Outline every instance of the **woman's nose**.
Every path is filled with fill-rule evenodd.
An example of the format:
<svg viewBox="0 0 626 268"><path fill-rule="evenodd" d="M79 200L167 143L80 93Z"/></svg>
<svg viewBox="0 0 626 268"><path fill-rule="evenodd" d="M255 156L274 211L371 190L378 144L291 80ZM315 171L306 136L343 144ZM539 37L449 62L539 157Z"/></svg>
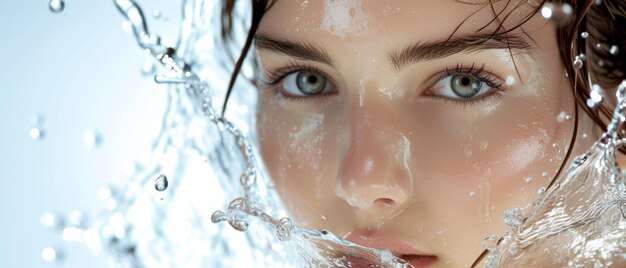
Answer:
<svg viewBox="0 0 626 268"><path fill-rule="evenodd" d="M350 117L350 123L346 129L349 133L348 149L343 157L337 179L336 194L353 207L379 218L387 218L398 213L407 206L413 192L413 179L410 162L411 156L411 147L410 140L393 125L401 122L379 109L380 114L373 114L374 110L368 110L364 107L359 107Z"/></svg>

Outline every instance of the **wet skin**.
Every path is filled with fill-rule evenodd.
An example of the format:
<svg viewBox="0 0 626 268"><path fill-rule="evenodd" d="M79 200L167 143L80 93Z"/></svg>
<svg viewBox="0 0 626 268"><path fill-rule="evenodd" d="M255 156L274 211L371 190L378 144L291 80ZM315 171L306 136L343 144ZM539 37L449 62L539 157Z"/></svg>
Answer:
<svg viewBox="0 0 626 268"><path fill-rule="evenodd" d="M509 49L501 42L489 42L489 47L470 46L460 51L444 47L437 53L426 44L444 41L466 19L452 39L492 33L497 23L480 30L495 17L490 6L465 4L454 1L310 1L278 0L260 23L257 38L258 57L266 84L260 87L257 125L263 158L281 197L295 221L305 227L327 229L340 236L361 242L369 237L385 237L392 252L402 253L397 244L408 244L415 255L436 255L435 267L468 267L483 249L480 243L485 236L504 232L503 214L506 209L525 206L535 198L538 189L547 185L562 163L573 133L574 120L580 120L579 134L588 133L587 138L578 137L575 153L588 146L592 140L589 119L583 116L574 119L574 97L559 56L554 26L537 15L509 35L518 46ZM523 5L504 21L504 28L513 27L535 7ZM416 43L416 52L430 51L418 59L402 51ZM276 44L315 47L317 51L289 50ZM562 112L572 115L571 119L558 123L557 116ZM496 12L504 9L504 3L494 5ZM510 4L500 19L513 8Z"/></svg>

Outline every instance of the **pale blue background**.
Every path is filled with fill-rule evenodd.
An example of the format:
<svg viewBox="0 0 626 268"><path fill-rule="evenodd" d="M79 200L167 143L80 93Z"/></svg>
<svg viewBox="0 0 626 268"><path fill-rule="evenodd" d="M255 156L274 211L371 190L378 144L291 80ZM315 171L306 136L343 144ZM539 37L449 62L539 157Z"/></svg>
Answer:
<svg viewBox="0 0 626 268"><path fill-rule="evenodd" d="M107 262L104 256L95 256L83 245L66 243L60 236L41 227L38 221L42 212L51 211L68 215L74 208L94 213L104 208L96 193L101 186L119 183L128 178L125 168L131 161L144 159L148 153L149 143L156 136L165 101L166 88L141 75L140 68L146 57L136 45L130 33L124 32L121 26L123 20L111 0L67 0L64 14L53 14L48 9L48 1L0 0L0 175L0 267L105 267ZM152 30L163 34L166 43L175 41L180 15L180 1L151 0L140 2L148 14L158 8L168 20L153 21ZM42 114L45 120L42 125L46 136L41 140L32 140L28 134L33 125L30 118L36 114ZM89 149L82 142L84 131L98 129L104 140L100 147ZM49 246L61 249L65 259L56 263L47 263L41 259L42 249Z"/></svg>

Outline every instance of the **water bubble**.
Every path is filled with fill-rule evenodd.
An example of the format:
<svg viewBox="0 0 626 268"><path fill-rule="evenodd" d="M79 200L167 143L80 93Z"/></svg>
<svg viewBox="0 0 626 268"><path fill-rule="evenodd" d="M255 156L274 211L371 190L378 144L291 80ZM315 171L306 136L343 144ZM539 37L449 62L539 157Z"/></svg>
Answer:
<svg viewBox="0 0 626 268"><path fill-rule="evenodd" d="M97 147L101 144L102 140L102 136L97 131L93 130L89 130L84 132L83 137L83 141L84 145L88 148L92 148Z"/></svg>
<svg viewBox="0 0 626 268"><path fill-rule="evenodd" d="M564 24L571 20L573 12L573 8L569 4L565 3L561 4L555 4L550 2L546 2L541 9L541 15L545 18L550 20L558 25Z"/></svg>
<svg viewBox="0 0 626 268"><path fill-rule="evenodd" d="M582 32L581 35L582 38L584 39L588 38L589 35L588 32Z"/></svg>
<svg viewBox="0 0 626 268"><path fill-rule="evenodd" d="M65 4L64 3L62 0L51 0L49 3L49 10L54 13L60 13L64 11Z"/></svg>
<svg viewBox="0 0 626 268"><path fill-rule="evenodd" d="M303 1L302 0L301 7L301 8L305 8L308 7L309 3L309 1L307 0Z"/></svg>
<svg viewBox="0 0 626 268"><path fill-rule="evenodd" d="M155 181L155 189L158 191L163 191L167 189L168 185L168 180L166 176L162 174L160 175L159 175Z"/></svg>
<svg viewBox="0 0 626 268"><path fill-rule="evenodd" d="M57 260L57 252L54 248L50 247L47 247L43 249L41 255L42 259L47 262L52 262Z"/></svg>
<svg viewBox="0 0 626 268"><path fill-rule="evenodd" d="M612 45L610 49L609 48L609 52L613 55L616 55L619 51L618 47L616 45Z"/></svg>
<svg viewBox="0 0 626 268"><path fill-rule="evenodd" d="M41 129L37 127L34 127L30 129L29 134L30 138L34 139L35 140L39 140L43 138L44 133Z"/></svg>

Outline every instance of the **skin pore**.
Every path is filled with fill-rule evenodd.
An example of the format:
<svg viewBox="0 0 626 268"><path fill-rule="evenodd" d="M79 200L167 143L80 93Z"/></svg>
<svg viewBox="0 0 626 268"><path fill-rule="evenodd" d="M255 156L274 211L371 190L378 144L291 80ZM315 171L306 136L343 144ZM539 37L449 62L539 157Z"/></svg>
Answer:
<svg viewBox="0 0 626 268"><path fill-rule="evenodd" d="M483 250L481 242L486 236L502 233L507 228L502 219L505 210L525 206L535 199L538 188L547 186L562 164L573 134L575 120L579 120L579 133L590 137L578 136L577 147L588 148L592 141L589 119L581 113L576 119L574 97L559 56L554 26L537 15L502 39L467 45L467 40L485 40L498 26L490 5L473 5L453 0L421 1L362 1L356 0L314 1L278 0L264 16L258 29L256 41L259 61L266 83L260 87L257 125L262 155L278 191L295 222L304 227L329 230L339 236L366 246L390 250L397 255L431 256L432 267L468 267ZM494 4L505 29L515 27L534 7L527 4L519 6L502 1ZM571 117L567 120L557 120L562 111Z"/></svg>

